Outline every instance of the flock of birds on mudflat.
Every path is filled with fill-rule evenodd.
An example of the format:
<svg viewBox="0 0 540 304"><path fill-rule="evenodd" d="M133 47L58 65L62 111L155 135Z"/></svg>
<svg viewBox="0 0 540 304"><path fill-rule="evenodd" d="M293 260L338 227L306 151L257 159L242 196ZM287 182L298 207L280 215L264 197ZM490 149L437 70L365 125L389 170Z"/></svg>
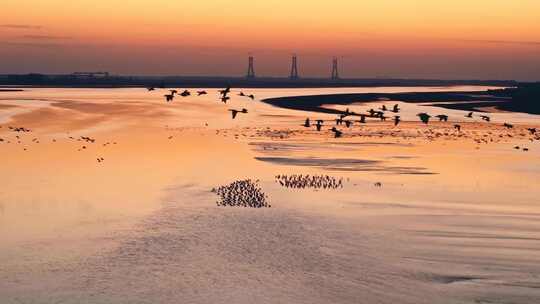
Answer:
<svg viewBox="0 0 540 304"><path fill-rule="evenodd" d="M268 196L264 193L258 184L258 180L254 181L250 179L239 180L227 185L212 189L211 191L219 196L220 200L216 201L217 206L241 207L250 208L270 208L271 206L267 201Z"/></svg>
<svg viewBox="0 0 540 304"><path fill-rule="evenodd" d="M326 175L292 174L294 175L276 175L275 178L276 183L286 188L301 189L305 189L309 188L314 189L334 189L343 188L343 178L336 178L332 176Z"/></svg>

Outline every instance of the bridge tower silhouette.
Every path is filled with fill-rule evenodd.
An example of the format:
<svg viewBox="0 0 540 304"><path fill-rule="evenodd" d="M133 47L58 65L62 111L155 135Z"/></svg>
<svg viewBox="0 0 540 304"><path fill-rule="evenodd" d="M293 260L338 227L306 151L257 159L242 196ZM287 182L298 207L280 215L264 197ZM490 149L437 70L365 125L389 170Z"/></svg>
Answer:
<svg viewBox="0 0 540 304"><path fill-rule="evenodd" d="M290 78L291 80L295 80L299 78L298 73L297 61L297 57L295 53L292 57L292 61L291 68Z"/></svg>
<svg viewBox="0 0 540 304"><path fill-rule="evenodd" d="M254 65L254 58L253 56L249 56L248 61L248 68L246 78L251 79L255 78Z"/></svg>
<svg viewBox="0 0 540 304"><path fill-rule="evenodd" d="M331 79L334 80L338 80L340 79L338 69L338 61L337 57L334 57L332 63L332 74Z"/></svg>

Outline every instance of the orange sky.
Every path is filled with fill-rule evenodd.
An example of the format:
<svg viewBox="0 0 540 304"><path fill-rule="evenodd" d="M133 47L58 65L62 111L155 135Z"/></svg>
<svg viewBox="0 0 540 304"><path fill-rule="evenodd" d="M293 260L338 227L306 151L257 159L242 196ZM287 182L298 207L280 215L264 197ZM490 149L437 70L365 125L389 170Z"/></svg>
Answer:
<svg viewBox="0 0 540 304"><path fill-rule="evenodd" d="M328 74L331 55L340 56L343 77L417 77L440 78L479 78L540 80L540 0L505 1L501 0L388 0L366 1L351 0L319 1L300 0L292 1L239 1L111 0L28 0L22 1L4 0L0 14L0 63L0 73L30 72L61 73L83 70L107 70L114 73L129 74L243 75L247 53L253 53L256 58L256 72L260 75L287 75L290 53L299 53L300 73L305 76L322 76Z"/></svg>

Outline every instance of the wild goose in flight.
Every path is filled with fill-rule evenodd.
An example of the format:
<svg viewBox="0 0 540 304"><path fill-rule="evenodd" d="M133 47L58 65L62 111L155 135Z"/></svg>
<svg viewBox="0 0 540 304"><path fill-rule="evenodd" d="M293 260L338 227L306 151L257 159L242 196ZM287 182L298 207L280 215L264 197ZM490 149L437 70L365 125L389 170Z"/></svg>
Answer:
<svg viewBox="0 0 540 304"><path fill-rule="evenodd" d="M238 113L248 113L248 110L244 108L241 110L230 109L229 111L231 111L232 115L232 119L235 119Z"/></svg>

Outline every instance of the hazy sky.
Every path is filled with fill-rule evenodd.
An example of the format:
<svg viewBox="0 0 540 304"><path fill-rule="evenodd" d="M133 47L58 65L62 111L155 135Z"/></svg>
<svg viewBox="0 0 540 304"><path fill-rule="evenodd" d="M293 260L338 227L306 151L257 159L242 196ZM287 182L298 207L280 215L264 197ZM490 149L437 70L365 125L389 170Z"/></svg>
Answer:
<svg viewBox="0 0 540 304"><path fill-rule="evenodd" d="M192 1L172 0L3 0L0 12L0 74L29 72L58 73L103 70L119 74L184 75L241 75L245 73L248 53L254 55L257 75L279 76L288 74L291 54L298 53L301 76L326 76L330 74L332 56L340 57L340 72L343 77L406 77L540 80L540 0L383 0L371 1L349 0L320 1L312 0L273 1L233 0Z"/></svg>

